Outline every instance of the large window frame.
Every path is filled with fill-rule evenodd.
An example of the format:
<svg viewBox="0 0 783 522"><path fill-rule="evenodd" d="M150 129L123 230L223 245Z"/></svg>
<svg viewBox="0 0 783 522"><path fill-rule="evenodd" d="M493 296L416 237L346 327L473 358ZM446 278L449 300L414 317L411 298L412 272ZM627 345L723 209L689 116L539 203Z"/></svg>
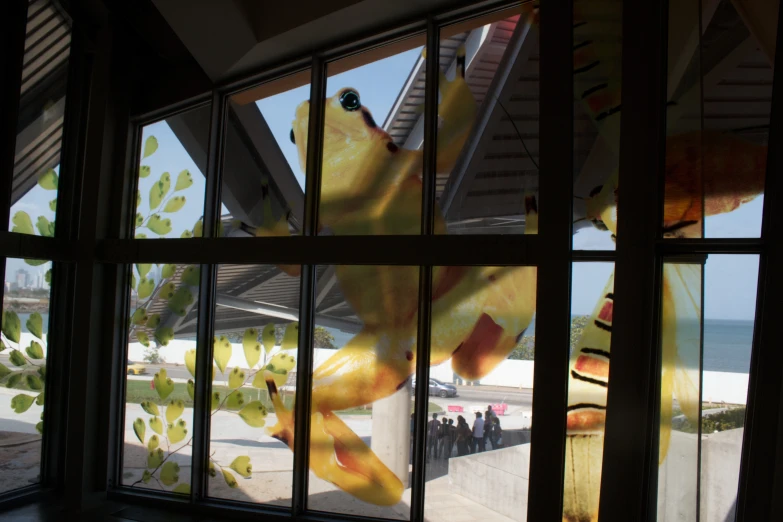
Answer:
<svg viewBox="0 0 783 522"><path fill-rule="evenodd" d="M760 262L756 319L738 503L738 520L769 520L779 482L779 439L783 355L776 345L774 296L783 292L783 276L773 268L783 263L783 213L772 206L783 194L779 176L767 175L761 239L662 240L660 229L663 189L667 1L624 2L623 101L620 176L623 187L622 218L616 252L572 251L572 104L561 101L573 99L572 56L572 4L566 0L541 3L540 223L538 236L446 236L433 234L434 138L436 130L437 60L427 61L424 192L421 236L345 237L316 236L326 67L331 61L427 31L427 56L438 56L440 27L510 6L511 2L490 2L437 14L358 41L342 44L196 94L183 92L175 104L154 107L156 100L131 100L125 86L135 81L133 73L115 65L135 52L124 40L136 35L119 23L102 32L74 20L74 47L71 61L57 236L51 239L0 231L0 269L8 257L52 259L55 263L51 322L55 324L47 396L61 394L62 400L46 404L48 429L44 437L42 484L0 496L0 503L38 499L43 492L55 491L79 507L105 483L109 499L160 506L166 504L194 512L275 519L359 519L307 510L309 393L298 394L292 511L238 503L207 497L204 466L209 444L209 393L217 264L302 264L297 390L310 390L316 264L417 265L420 271L417 381L428 381L431 268L437 265L537 266L538 270L537 339L539 346L562 346L561 350L536 350L533 413L536 419L530 465L528 520L561 520L570 318L571 266L576 261L612 261L616 263L614 328L600 510L601 520L655 519L659 406L658 314L663 257L712 253L759 254ZM126 338L122 318L127 317L127 268L131 263L154 262L201 264L199 315L194 430L192 493L188 499L120 487ZM221 170L228 98L241 90L308 68L312 75L303 235L285 238L217 238L216 233L220 212ZM147 241L130 239L137 152L143 125L211 101L212 108L206 177L203 238ZM425 408L416 408L411 520L424 520ZM783 137L783 38L778 38L770 143ZM18 102L18 85L8 81L0 95L6 129L12 128ZM8 16L2 23L11 58L24 47L24 35ZM0 148L0 187L10 187L14 146ZM783 150L770 146L767 173L774 173L783 166ZM0 222L8 223L9 190L0 190ZM109 396L91 397L91 378L111 389ZM2 62L11 79L21 66L12 60ZM427 404L427 388L416 390L417 404ZM16 0L10 6L21 13L27 2ZM654 158L638 169L638 157Z"/></svg>

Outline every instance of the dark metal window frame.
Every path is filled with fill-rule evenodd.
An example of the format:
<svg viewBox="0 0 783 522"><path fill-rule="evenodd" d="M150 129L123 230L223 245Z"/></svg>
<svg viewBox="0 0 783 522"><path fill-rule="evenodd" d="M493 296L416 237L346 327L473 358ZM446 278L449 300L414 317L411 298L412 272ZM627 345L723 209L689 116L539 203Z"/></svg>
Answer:
<svg viewBox="0 0 783 522"><path fill-rule="evenodd" d="M78 499L71 503L81 505L94 479L93 491L100 491L100 469L108 470L108 498L157 506L167 503L196 512L250 518L328 520L367 520L361 517L307 511L308 393L299 394L292 511L207 497L201 456L206 455L209 438L208 415L195 416L191 499L118 487L123 434L125 329L111 327L117 317L127 317L127 277L130 264L147 261L202 264L199 312L196 412L207 412L216 265L222 263L302 263L300 346L312 346L314 264L388 264L421 266L418 379L428 376L430 270L435 265L529 265L538 267L537 339L539 346L563 346L560 350L537 350L533 412L537 420L531 454L528 520L561 521L572 261L616 261L616 315L612 344L612 371L603 468L601 521L655 520L657 486L657 434L659 399L657 321L663 256L703 253L752 253L760 255L759 287L738 503L738 520L770 520L773 500L783 486L773 480L780 465L778 433L783 359L775 333L775 299L783 290L783 276L772 268L781 266L782 211L773 211L772 203L783 196L778 171L783 163L781 147L770 147L762 239L661 240L659 228L662 197L663 122L667 0L624 1L622 184L622 230L616 252L571 251L572 109L563 110L562 99L573 99L571 66L572 0L541 2L541 123L540 232L538 236L431 236L433 188L425 175L421 237L318 237L314 235L318 198L322 114L327 62L426 31L428 56L437 56L438 27L512 5L508 2L487 2L440 14L214 87L213 91L152 112L131 116L123 86L134 79L114 70L107 57L133 55L121 41L132 34L114 19L102 30L75 19L70 70L60 203L56 238L42 238L5 232L10 196L0 196L0 269L8 257L51 259L56 262L51 314L57 325L47 389L62 392L62 402L48 401L46 411L57 427L44 434L43 485L0 496L0 505L38 497L50 489ZM306 68L312 71L305 224L303 237L216 239L226 100L232 93ZM140 133L142 125L212 101L203 239L131 241L130 214ZM87 397L86 378L94 369L77 370L101 345L114 347L112 358L98 362L113 393L97 403L103 415L77 415ZM411 520L423 520L424 412L418 407ZM783 137L783 38L778 39L770 143ZM92 471L85 461L90 450L82 440L86 426L108 436L105 459ZM433 152L435 82L427 81L426 172L432 168ZM10 184L14 140L0 148L0 184ZM302 349L299 362L297 389L310 390L311 351ZM3 114L14 115L18 104L18 89L9 81L0 92ZM117 108L111 137L103 136L106 96ZM123 205L101 204L98 184L116 175L109 194ZM3 36L19 51L19 29L13 24ZM77 328L93 330L84 349L77 349ZM112 170L90 155L108 148ZM74 312L102 305L110 311L85 313L89 319L74 317ZM96 234L94 219L107 219L106 231ZM638 157L655 157L642 171L638 167ZM425 388L417 390L417 404L426 404ZM25 0L14 0L11 5L27 13ZM436 63L428 64L427 77L432 79Z"/></svg>

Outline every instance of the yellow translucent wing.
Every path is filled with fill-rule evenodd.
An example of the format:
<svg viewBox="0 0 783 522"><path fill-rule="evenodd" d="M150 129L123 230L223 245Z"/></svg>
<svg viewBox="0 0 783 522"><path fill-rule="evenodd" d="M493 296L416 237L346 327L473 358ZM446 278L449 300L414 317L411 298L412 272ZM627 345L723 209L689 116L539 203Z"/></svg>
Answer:
<svg viewBox="0 0 783 522"><path fill-rule="evenodd" d="M659 461L663 463L668 450L671 433L671 424L675 399L680 410L692 422L699 422L699 379L701 352L701 308L702 264L698 263L665 263L664 268L664 277L662 303L661 346L662 357L661 368L661 415Z"/></svg>

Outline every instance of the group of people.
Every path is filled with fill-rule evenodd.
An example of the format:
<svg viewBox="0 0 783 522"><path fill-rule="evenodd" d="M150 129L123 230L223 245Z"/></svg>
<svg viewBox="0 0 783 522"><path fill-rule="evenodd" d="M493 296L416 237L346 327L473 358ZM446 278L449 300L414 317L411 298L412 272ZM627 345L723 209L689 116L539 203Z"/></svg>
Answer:
<svg viewBox="0 0 783 522"><path fill-rule="evenodd" d="M499 419L489 405L485 413L476 412L472 427L467 422L462 415L458 416L456 426L454 420L442 415L440 422L436 413L432 414L432 419L428 422L427 433L427 459L447 459L451 457L456 448L457 457L470 454L503 447L502 430Z"/></svg>

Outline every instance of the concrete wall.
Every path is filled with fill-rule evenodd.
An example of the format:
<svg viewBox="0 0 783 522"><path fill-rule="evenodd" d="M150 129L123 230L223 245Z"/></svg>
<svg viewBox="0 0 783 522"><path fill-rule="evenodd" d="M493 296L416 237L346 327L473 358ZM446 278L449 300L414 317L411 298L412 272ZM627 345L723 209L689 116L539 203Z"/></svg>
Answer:
<svg viewBox="0 0 783 522"><path fill-rule="evenodd" d="M736 404L745 404L747 395L748 374L704 371L703 400L709 402ZM533 388L534 361L506 360L481 380L479 384L517 388ZM172 340L169 345L159 350L168 363L184 364L184 352L195 347L195 340ZM451 359L439 365L431 367L430 372L432 377L445 382L455 382L455 376L451 367ZM234 343L231 357L227 367L245 367L246 363L241 343ZM142 362L146 348L138 343L132 343L129 347L129 359ZM336 352L335 350L323 349L315 349L314 358L314 367L316 368ZM23 346L29 345L29 340L25 345L23 340Z"/></svg>
<svg viewBox="0 0 783 522"><path fill-rule="evenodd" d="M514 520L522 522L526 521L529 475L530 443L503 449L454 458L450 460L448 473L451 491L485 506Z"/></svg>

